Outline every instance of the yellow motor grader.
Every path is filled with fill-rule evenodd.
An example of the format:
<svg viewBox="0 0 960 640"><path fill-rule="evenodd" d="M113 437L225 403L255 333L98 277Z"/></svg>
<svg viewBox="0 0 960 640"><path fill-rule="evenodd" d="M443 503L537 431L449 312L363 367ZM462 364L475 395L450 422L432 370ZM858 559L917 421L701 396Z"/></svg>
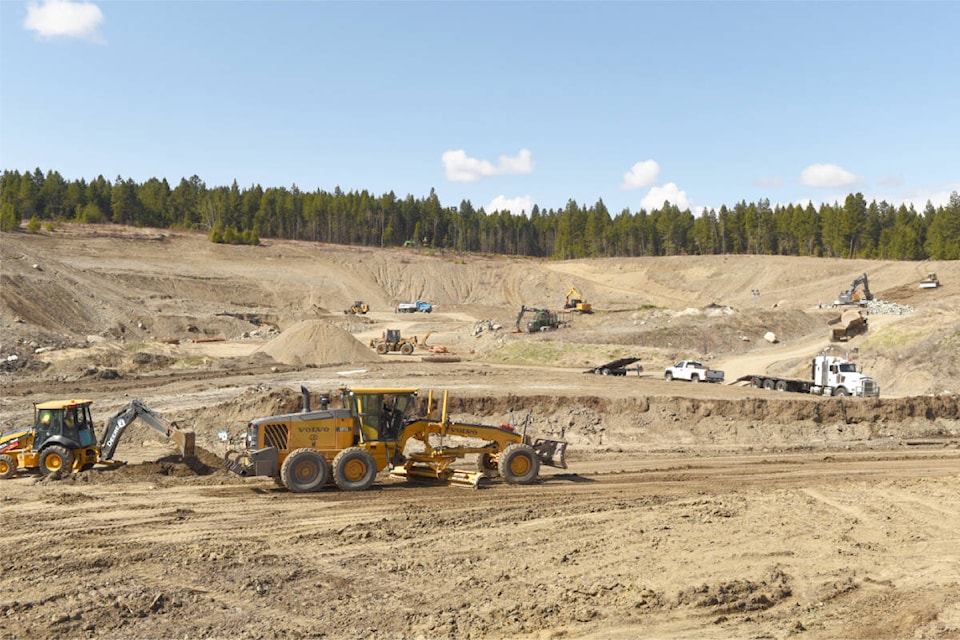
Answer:
<svg viewBox="0 0 960 640"><path fill-rule="evenodd" d="M97 464L121 464L112 460L123 431L138 418L142 420L177 444L184 458L195 458L195 433L191 430L179 429L175 423L170 423L143 404L139 399L135 399L109 419L106 429L98 443L91 412L92 400L70 399L34 404L34 425L0 434L0 479L12 478L19 470L38 470L45 476L57 473L63 475L86 470Z"/></svg>
<svg viewBox="0 0 960 640"><path fill-rule="evenodd" d="M509 424L497 426L452 422L448 416L446 391L441 406L435 408L433 394L429 393L423 414L417 388L340 388L341 408L329 408L329 398L322 397L320 410L311 410L309 392L302 387L303 408L301 412L251 420L246 430L244 448L240 451L228 451L224 459L224 466L242 476L268 476L294 493L319 491L331 481L342 491L366 490L373 484L378 473L389 467L392 475L410 480L430 480L476 488L483 478L501 477L509 484L530 484L537 481L541 464L566 469L566 441L533 439ZM476 471L454 469L453 463L471 453L477 456Z"/></svg>

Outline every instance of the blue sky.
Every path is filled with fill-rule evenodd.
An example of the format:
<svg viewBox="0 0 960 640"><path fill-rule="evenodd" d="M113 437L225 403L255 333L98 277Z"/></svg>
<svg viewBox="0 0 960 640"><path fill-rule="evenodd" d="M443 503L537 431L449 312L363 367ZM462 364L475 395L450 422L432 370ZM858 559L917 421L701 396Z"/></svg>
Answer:
<svg viewBox="0 0 960 640"><path fill-rule="evenodd" d="M869 201L947 204L950 192L960 189L960 2L318 2L1 0L0 5L0 169L58 171L67 179L166 177L172 186L195 174L209 186L297 186L303 191L343 189L425 197L433 187L445 207L465 201L486 209L563 208L569 199L591 206L601 198L612 214L658 207L666 200L693 210L767 198L773 203L842 201L849 192L862 192Z"/></svg>

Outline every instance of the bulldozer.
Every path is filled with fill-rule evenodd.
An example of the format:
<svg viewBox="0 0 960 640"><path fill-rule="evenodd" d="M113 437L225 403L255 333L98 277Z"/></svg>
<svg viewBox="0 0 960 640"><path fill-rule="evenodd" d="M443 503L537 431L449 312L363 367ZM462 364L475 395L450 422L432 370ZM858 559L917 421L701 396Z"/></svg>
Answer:
<svg viewBox="0 0 960 640"><path fill-rule="evenodd" d="M170 423L147 407L139 399L135 399L109 419L107 427L98 443L91 411L92 400L71 399L38 403L34 405L34 426L0 434L0 479L12 478L20 470L39 470L43 476L55 474L65 475L90 469L96 464L115 465L121 464L112 460L123 431L132 423L139 418L177 444L184 458L195 458L195 435L193 431L178 428L175 423Z"/></svg>
<svg viewBox="0 0 960 640"><path fill-rule="evenodd" d="M375 349L378 354L385 355L391 352L399 352L403 355L412 355L416 348L418 341L416 335L412 338L401 338L401 331L398 329L387 329L384 334L380 339L371 339L370 346Z"/></svg>
<svg viewBox="0 0 960 640"><path fill-rule="evenodd" d="M527 485L537 482L541 464L566 469L566 442L546 439L532 439L522 430L507 424L497 426L455 422L448 417L448 393L443 394L442 404L435 403L432 391L428 393L425 409L416 388L339 388L342 408L331 409L329 396L322 397L320 410L311 410L310 392L302 386L303 405L302 412L256 419L249 422L245 436L245 448L225 453L223 466L243 477L268 476L292 492L315 492L332 482L342 491L359 491L371 488L378 473L390 467L392 476L414 481L429 481L477 488L483 480L499 476L509 484ZM456 461L474 453L477 457L475 471L452 467Z"/></svg>
<svg viewBox="0 0 960 640"><path fill-rule="evenodd" d="M592 305L584 299L583 295L574 287L571 287L567 293L564 306L564 309L579 313L592 313Z"/></svg>
<svg viewBox="0 0 960 640"><path fill-rule="evenodd" d="M351 307L344 310L344 314L364 315L370 311L370 308L368 304L362 301L355 301Z"/></svg>

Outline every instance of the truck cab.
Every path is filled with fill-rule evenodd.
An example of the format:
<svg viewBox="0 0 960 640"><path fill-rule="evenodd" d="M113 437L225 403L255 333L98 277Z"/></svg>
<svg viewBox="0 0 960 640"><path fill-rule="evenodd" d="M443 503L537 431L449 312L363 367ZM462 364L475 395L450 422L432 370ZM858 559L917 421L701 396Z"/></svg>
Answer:
<svg viewBox="0 0 960 640"><path fill-rule="evenodd" d="M861 373L858 369L856 362L836 356L817 356L812 363L812 377L814 384L810 392L824 395L845 396L850 395L864 397L878 397L880 392L879 386L874 379Z"/></svg>

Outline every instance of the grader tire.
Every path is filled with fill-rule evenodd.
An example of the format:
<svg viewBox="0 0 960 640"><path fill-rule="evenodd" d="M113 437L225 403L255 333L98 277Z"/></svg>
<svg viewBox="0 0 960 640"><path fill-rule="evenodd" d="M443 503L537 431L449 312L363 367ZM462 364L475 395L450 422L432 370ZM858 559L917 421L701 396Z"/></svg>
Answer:
<svg viewBox="0 0 960 640"><path fill-rule="evenodd" d="M39 458L39 465L41 472L45 477L56 473L63 475L71 474L75 458L72 451L60 445L52 445L43 450Z"/></svg>
<svg viewBox="0 0 960 640"><path fill-rule="evenodd" d="M375 460L370 452L360 447L350 447L340 452L333 461L333 477L338 488L344 491L360 491L368 489L374 482L378 471Z"/></svg>
<svg viewBox="0 0 960 640"><path fill-rule="evenodd" d="M492 455L488 453L482 453L477 456L476 464L477 470L483 477L490 478L496 477L499 472L499 466Z"/></svg>
<svg viewBox="0 0 960 640"><path fill-rule="evenodd" d="M0 454L0 480L9 479L15 475L17 466L16 459L12 456L8 454Z"/></svg>
<svg viewBox="0 0 960 640"><path fill-rule="evenodd" d="M281 467L280 476L284 485L292 492L298 493L313 492L317 491L327 483L329 476L329 467L324 456L314 449L302 448L294 451L287 456Z"/></svg>
<svg viewBox="0 0 960 640"><path fill-rule="evenodd" d="M540 461L535 451L529 445L518 443L508 445L501 455L498 463L500 474L508 484L515 484L526 485L535 482L538 477L540 466Z"/></svg>

